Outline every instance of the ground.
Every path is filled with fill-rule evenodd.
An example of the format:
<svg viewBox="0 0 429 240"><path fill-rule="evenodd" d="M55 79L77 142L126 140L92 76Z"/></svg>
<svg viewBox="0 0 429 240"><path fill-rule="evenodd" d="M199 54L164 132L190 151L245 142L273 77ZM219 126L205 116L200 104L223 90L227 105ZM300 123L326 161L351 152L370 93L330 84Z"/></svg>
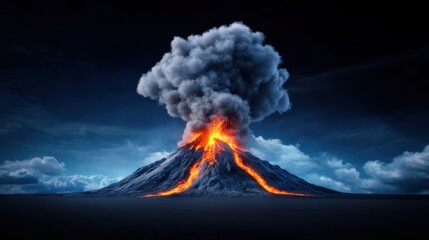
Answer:
<svg viewBox="0 0 429 240"><path fill-rule="evenodd" d="M135 236L140 239L164 239L168 237L175 239L285 239L292 237L307 238L354 239L358 237L365 239L380 238L402 234L412 237L421 234L426 235L427 220L429 216L429 196L395 196L381 195L353 196L329 198L251 197L246 198L236 197L231 198L203 197L126 198L122 197L111 198L80 195L65 196L42 195L37 196L23 195L1 195L0 200L0 211L2 236L13 236L17 238L22 234L30 234L34 237L87 238L92 236L97 238L117 236L123 238Z"/></svg>

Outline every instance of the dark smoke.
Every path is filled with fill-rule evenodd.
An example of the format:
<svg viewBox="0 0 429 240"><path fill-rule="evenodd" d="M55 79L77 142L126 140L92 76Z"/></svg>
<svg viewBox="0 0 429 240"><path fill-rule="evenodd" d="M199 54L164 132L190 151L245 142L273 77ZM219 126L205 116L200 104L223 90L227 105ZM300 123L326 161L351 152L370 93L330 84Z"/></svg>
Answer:
<svg viewBox="0 0 429 240"><path fill-rule="evenodd" d="M285 68L277 68L281 62L281 58L271 45L264 44L264 35L259 32L254 32L242 23L234 23L230 25L212 29L200 35L192 35L185 39L176 36L171 43L171 51L165 54L161 60L147 73L141 77L137 90L139 94L158 101L165 106L170 116L180 117L187 122L185 134L205 126L215 114L221 114L234 121L234 134L242 138L246 136L249 131L248 127L251 121L258 121L275 112L283 113L289 109L290 104L287 92L283 87L289 75Z"/></svg>

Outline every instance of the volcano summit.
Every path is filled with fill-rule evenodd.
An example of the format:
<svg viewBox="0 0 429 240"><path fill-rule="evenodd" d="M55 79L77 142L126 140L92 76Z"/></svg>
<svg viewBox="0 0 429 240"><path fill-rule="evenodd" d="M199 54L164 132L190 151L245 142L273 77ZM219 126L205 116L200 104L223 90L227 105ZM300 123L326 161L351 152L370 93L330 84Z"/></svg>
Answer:
<svg viewBox="0 0 429 240"><path fill-rule="evenodd" d="M163 196L180 194L195 195L217 195L228 196L251 195L266 195L270 194L296 196L309 196L330 194L336 192L309 183L293 175L277 166L273 166L269 162L261 160L252 155L249 151L242 149L233 136L229 135L227 130L229 125L228 121L217 115L205 130L196 133L189 139L189 143L185 144L176 151L165 158L139 169L129 176L119 182L97 191L97 193L111 195L125 195L150 197L155 196Z"/></svg>

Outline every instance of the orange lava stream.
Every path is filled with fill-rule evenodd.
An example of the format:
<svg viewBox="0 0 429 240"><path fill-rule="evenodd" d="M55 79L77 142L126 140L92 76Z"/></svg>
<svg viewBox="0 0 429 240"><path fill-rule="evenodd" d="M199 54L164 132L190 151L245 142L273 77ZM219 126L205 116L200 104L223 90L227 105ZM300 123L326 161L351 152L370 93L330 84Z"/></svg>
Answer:
<svg viewBox="0 0 429 240"><path fill-rule="evenodd" d="M232 137L227 137L227 134L222 133L226 123L220 116L216 116L206 129L199 132L194 133L189 141L194 145L190 146L196 150L203 148L203 155L200 161L199 161L191 166L187 179L180 182L173 188L169 190L156 193L152 194L148 194L143 197L165 196L183 192L192 186L193 182L197 179L200 174L200 169L203 163L207 162L209 166L216 162L216 154L220 153L224 149L217 143L216 139L222 140L228 144L232 144L236 145ZM198 143L194 141L198 139Z"/></svg>
<svg viewBox="0 0 429 240"><path fill-rule="evenodd" d="M190 188L194 182L200 175L200 169L203 163L208 163L208 167L217 162L216 161L216 155L225 149L216 141L219 140L227 144L232 149L235 161L238 167L245 171L257 181L257 183L267 191L274 194L296 196L312 196L307 194L289 192L278 189L268 184L264 178L252 168L244 164L243 159L239 156L238 151L242 149L240 145L234 136L226 130L229 124L227 120L218 114L206 128L192 134L187 142L192 144L191 148L197 149L203 149L203 155L201 160L191 166L187 179L179 182L175 187L169 190L152 194L143 195L144 197L165 196L180 193Z"/></svg>
<svg viewBox="0 0 429 240"><path fill-rule="evenodd" d="M203 162L204 161L200 161L196 163L191 166L189 175L187 179L178 183L175 187L169 190L153 194L148 194L143 197L165 196L180 193L188 189L198 177L200 172L200 168Z"/></svg>
<svg viewBox="0 0 429 240"><path fill-rule="evenodd" d="M242 158L241 158L237 152L238 151L233 151L235 161L237 165L238 166L245 171L255 179L258 183L261 186L267 191L274 194L284 195L299 196L311 196L311 195L300 193L289 192L281 190L269 185L262 176L253 169L250 167L245 165Z"/></svg>

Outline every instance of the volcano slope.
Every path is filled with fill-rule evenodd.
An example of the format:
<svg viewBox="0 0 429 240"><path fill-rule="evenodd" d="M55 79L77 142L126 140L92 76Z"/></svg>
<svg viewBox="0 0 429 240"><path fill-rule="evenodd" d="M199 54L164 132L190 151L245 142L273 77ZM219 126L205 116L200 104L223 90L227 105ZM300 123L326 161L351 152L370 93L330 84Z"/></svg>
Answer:
<svg viewBox="0 0 429 240"><path fill-rule="evenodd" d="M242 196L257 195L271 195L256 179L247 172L238 166L236 160L239 157L244 165L252 169L262 177L267 184L275 189L281 189L282 192L291 193L283 195L308 196L318 196L334 194L338 192L311 184L300 178L277 166L272 165L267 161L260 160L249 152L233 150L229 145L219 140L216 140L217 148L221 149L215 158L213 163L201 161L204 154L204 150L195 148L195 143L189 143L177 149L177 151L158 161L140 168L124 179L116 183L94 192L98 194L124 196L149 196L177 194L186 195ZM186 180L190 178L192 167L200 164L199 173L193 182L187 188L180 191L173 192L168 190L174 189L176 185L184 184ZM167 192L169 194L158 194Z"/></svg>

